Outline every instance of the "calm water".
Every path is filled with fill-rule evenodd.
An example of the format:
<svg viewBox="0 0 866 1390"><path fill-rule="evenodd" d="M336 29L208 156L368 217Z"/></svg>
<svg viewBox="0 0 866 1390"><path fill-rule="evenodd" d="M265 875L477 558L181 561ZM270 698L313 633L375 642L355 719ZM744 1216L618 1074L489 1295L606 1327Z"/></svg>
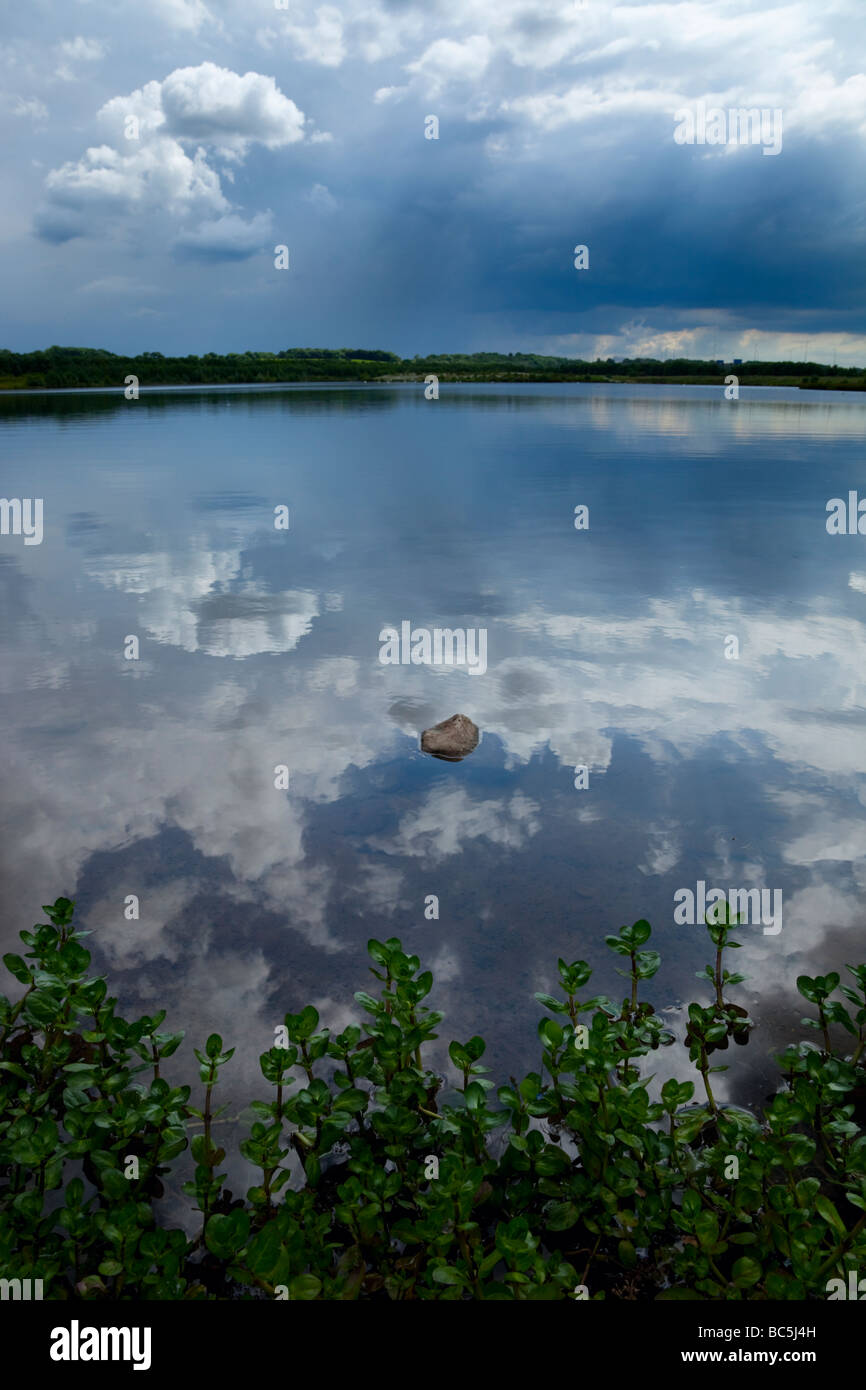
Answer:
<svg viewBox="0 0 866 1390"><path fill-rule="evenodd" d="M2 494L45 499L43 544L0 536L3 950L61 893L76 898L98 960L127 1011L164 1007L197 1045L214 1028L238 1048L233 1077L245 1087L284 1012L313 1001L333 1027L358 1014L351 993L367 986L365 940L397 934L435 970L434 1005L447 1011L440 1043L482 1032L496 1076L538 1065L533 992L553 987L557 957L589 959L600 991L622 992L603 935L646 915L664 961L651 995L676 1026L682 1001L703 996L694 975L709 957L703 928L674 923L674 892L694 885L782 890L783 930L742 927L736 966L751 977L741 995L762 1026L717 1090L740 1100L770 1079L769 1057L805 1011L791 993L792 978L865 958L866 536L828 536L825 503L865 485L866 397L749 389L728 403L719 389L605 386L448 387L430 403L419 386L145 392L137 403L104 392L0 398ZM487 630L487 672L380 664L379 630L401 625ZM463 763L437 762L418 751L420 731L459 711L481 727L481 746ZM124 899L140 896L140 920L124 920ZM274 530L277 505L290 507L290 530ZM574 529L576 505L589 506L589 530ZM274 768L289 768L289 791L274 789ZM140 660L124 659L127 636L139 636ZM589 767L589 787L574 788L576 764ZM425 920L425 897L436 894L439 920Z"/></svg>

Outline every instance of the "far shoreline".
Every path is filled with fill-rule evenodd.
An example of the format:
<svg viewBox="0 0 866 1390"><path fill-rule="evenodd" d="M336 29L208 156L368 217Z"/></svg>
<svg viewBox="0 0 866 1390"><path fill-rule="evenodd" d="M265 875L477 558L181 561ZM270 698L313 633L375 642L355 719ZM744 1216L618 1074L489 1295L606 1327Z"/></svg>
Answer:
<svg viewBox="0 0 866 1390"><path fill-rule="evenodd" d="M506 385L571 384L708 386L726 390L733 400L739 387L774 387L826 391L866 392L866 367L788 360L615 357L587 359L522 352L444 352L406 357L382 348L308 348L167 356L155 350L123 355L96 348L54 346L29 352L0 349L0 392L59 392L81 390L125 390L128 399L135 399L139 390L161 388L373 385L424 385L426 395L434 398L440 385Z"/></svg>

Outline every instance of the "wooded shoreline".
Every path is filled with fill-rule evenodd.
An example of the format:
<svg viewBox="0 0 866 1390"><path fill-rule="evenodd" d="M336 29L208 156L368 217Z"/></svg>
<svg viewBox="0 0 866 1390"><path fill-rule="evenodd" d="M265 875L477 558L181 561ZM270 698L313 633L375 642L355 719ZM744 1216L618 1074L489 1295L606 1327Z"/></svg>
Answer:
<svg viewBox="0 0 866 1390"><path fill-rule="evenodd" d="M0 391L172 386L286 384L301 382L336 384L343 382L422 383L432 376L445 383L626 383L724 386L732 375L740 386L781 386L805 389L866 391L866 367L842 367L810 362L709 361L690 359L571 359L523 353L438 354L407 359L382 349L288 349L278 352L253 352L172 357L155 352L124 356L97 349L57 346L28 353L0 350Z"/></svg>

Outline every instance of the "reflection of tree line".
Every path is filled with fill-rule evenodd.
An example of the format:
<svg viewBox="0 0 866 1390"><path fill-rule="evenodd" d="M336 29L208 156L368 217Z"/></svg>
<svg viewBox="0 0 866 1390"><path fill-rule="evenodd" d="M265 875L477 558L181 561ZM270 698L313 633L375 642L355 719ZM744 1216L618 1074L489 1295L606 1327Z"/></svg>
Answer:
<svg viewBox="0 0 866 1390"><path fill-rule="evenodd" d="M305 416L392 410L411 401L419 408L431 408L424 398L423 378L415 390L407 383L389 388L387 382L343 389L337 384L307 388L289 384L282 391L277 383L268 389L239 386L224 392L203 385L199 395L194 388L145 390L134 404L125 399L122 390L102 393L98 388L85 391L16 393L0 391L0 421L40 417L71 420L100 415L106 416L132 409L150 414L179 409L210 416L243 409L250 413L283 412ZM486 391L480 386L498 384L478 382L448 395L448 407L495 412L522 412L557 409L565 398L558 393ZM667 408L727 412L724 401L702 396L685 399L663 398ZM586 395L569 397L573 407L589 410L617 399L613 396ZM645 399L627 398L630 406L653 404ZM810 405L810 419L815 420L816 405ZM539 379L536 385L556 385L545 379ZM522 384L503 381L502 386ZM829 401L822 416L831 410Z"/></svg>
<svg viewBox="0 0 866 1390"><path fill-rule="evenodd" d="M124 358L101 349L52 347L27 354L0 350L0 389L72 389L86 387L121 387L129 374L136 377L142 386L275 384L299 382L370 381L399 378L421 379L430 372L444 380L536 382L547 381L644 381L698 383L719 381L733 365L704 360L635 358L617 362L612 359L590 361L526 353L443 354L405 359L382 349L288 349L277 353L255 352L167 357L157 351ZM864 369L802 362L737 362L735 371L741 383L803 385L866 390Z"/></svg>
<svg viewBox="0 0 866 1390"><path fill-rule="evenodd" d="M152 413L181 408L188 412L196 408L209 415L246 407L249 411L276 410L311 415L323 410L331 414L347 411L357 412L359 405L359 391L281 390L215 393L204 387L208 394L202 397L188 391L145 391L134 404L124 398L123 391L101 394L98 389L86 394L72 390L67 394L17 394L0 392L0 419L41 416L76 418L111 414L130 409ZM363 394L363 410L383 410L397 405L398 391L378 391Z"/></svg>

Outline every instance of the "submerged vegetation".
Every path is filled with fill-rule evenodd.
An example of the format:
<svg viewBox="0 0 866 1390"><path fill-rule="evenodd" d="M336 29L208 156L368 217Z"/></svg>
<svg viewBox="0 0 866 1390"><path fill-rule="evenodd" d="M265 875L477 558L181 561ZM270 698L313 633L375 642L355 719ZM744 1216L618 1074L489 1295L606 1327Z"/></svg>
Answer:
<svg viewBox="0 0 866 1390"><path fill-rule="evenodd" d="M217 1133L219 1088L234 1051L214 1033L197 1052L202 1096L166 1075L184 1034L162 1031L165 1014L123 1021L73 923L73 903L62 897L44 910L49 921L21 933L25 955L7 954L3 963L24 989L16 1003L0 996L0 1276L43 1279L46 1299L155 1300L247 1298L513 1300L700 1298L710 1300L825 1298L866 1260L866 1139L862 1127L866 1089L866 965L848 966L850 987L835 973L796 981L815 1016L802 1021L812 1034L781 1055L779 1088L760 1117L720 1103L712 1087L720 1053L747 1042L754 1023L728 995L745 978L724 966L736 923L707 924L714 957L700 977L710 1002L690 1005L679 1074L654 1090L652 1056L678 1044L640 990L661 966L643 919L607 939L629 984L621 1002L589 994L590 966L559 959L559 994L535 996L548 1013L538 1025L542 1068L498 1087L489 1079L481 1037L450 1042L451 1081L432 1071L424 1057L444 1016L426 1007L434 977L394 939L367 943L379 992L355 994L367 1021L331 1034L312 1006L286 1017L260 1061L265 1098L252 1101L240 1153L258 1175L242 1199L227 1190ZM195 1211L195 1234L159 1221L174 1162L189 1149L185 1194Z"/></svg>
<svg viewBox="0 0 866 1390"><path fill-rule="evenodd" d="M726 363L708 360L635 358L583 360L529 353L439 353L405 359L382 349L288 349L278 352L211 353L173 358L154 351L131 356L117 355L101 349L56 346L28 353L0 350L0 389L61 389L99 387L123 388L127 376L135 376L142 387L169 385L268 384L306 382L423 380L430 373L447 382L639 382L679 384L717 384L733 371L742 385L779 385L826 389L866 390L866 371L860 367L843 367L800 361Z"/></svg>

